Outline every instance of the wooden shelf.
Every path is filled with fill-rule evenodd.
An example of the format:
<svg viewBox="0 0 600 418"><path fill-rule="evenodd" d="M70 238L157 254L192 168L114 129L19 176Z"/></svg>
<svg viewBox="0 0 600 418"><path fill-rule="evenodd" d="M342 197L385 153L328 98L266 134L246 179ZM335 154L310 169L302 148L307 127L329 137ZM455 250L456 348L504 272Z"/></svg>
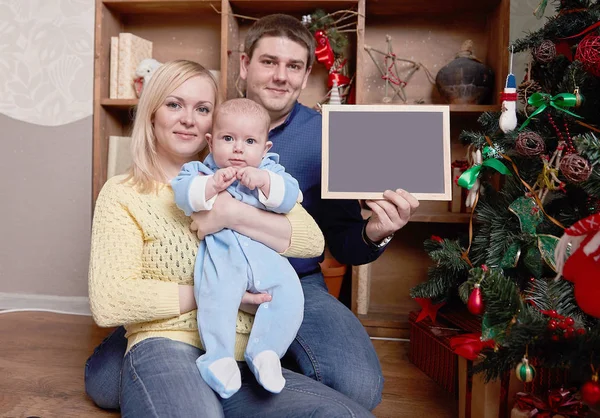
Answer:
<svg viewBox="0 0 600 418"><path fill-rule="evenodd" d="M470 214L466 213L453 213L449 212L443 213L426 213L428 212L421 213L417 212L411 219L411 222L417 222L458 223L469 223Z"/></svg>
<svg viewBox="0 0 600 418"><path fill-rule="evenodd" d="M487 105L468 105L450 104L450 112L456 114L463 114L467 115L478 114L485 112L497 112L501 111L501 104Z"/></svg>
<svg viewBox="0 0 600 418"><path fill-rule="evenodd" d="M255 17L273 13L276 7L277 13L285 13L295 15L299 13L306 14L314 12L315 9L322 9L328 12L345 9L356 9L358 5L358 0L292 0L280 1L275 4L272 0L229 0L234 13L247 15L251 17Z"/></svg>
<svg viewBox="0 0 600 418"><path fill-rule="evenodd" d="M398 338L410 338L410 328L408 320L409 312L400 312L392 306L372 306L367 314L362 314L356 315L371 337Z"/></svg>
<svg viewBox="0 0 600 418"><path fill-rule="evenodd" d="M154 15L177 14L193 14L204 13L209 10L213 13L215 13L211 6L214 6L217 10L221 9L221 0L136 0L132 1L124 0L103 0L102 2L109 10L122 14L137 14Z"/></svg>
<svg viewBox="0 0 600 418"><path fill-rule="evenodd" d="M463 223L465 224L469 223L470 213L463 213L441 212L427 210L422 211L418 211L411 217L410 222L452 223ZM372 211L369 209L362 209L361 213L364 219L366 219L372 215Z"/></svg>
<svg viewBox="0 0 600 418"><path fill-rule="evenodd" d="M450 61L466 39L474 40L476 55L495 72L494 92L502 91L508 66L510 0L347 0L95 0L96 8L95 18L93 156L93 198L94 202L107 177L108 143L110 135L129 136L138 99L109 99L110 48L111 38L122 32L129 32L153 42L153 57L161 62L184 58L199 62L207 68L221 70L220 91L224 99L236 97L241 45L253 19L272 13L287 13L299 18L320 9L330 12L352 9L358 11L356 34L351 32L346 56L349 60L349 69L355 76L356 104L381 104L385 93L379 69L365 50L365 44L380 50L386 49L386 37L391 36L396 54L422 64L435 76L436 72ZM379 259L368 265L353 268L352 305L356 313L358 304L356 288L362 289L360 320L372 336L407 337L409 332L408 313L418 306L410 297L410 288L425 280L431 261L423 250L423 241L432 235L451 236L467 229L471 214L449 212L446 201L422 201L410 223L400 230ZM457 139L464 129L478 129L477 119L483 112L500 112L499 96L494 93L491 105L450 105L451 123L451 160L464 159L468 148ZM444 104L444 100L424 71L417 71L406 89L407 103ZM315 65L300 101L311 106L327 92L327 70L321 64ZM357 282L354 270L362 268L361 287ZM399 98L394 97L392 105L404 105ZM363 210L364 218L371 215L370 210ZM401 69L401 77L405 76L408 68Z"/></svg>
<svg viewBox="0 0 600 418"><path fill-rule="evenodd" d="M359 319L364 326L374 327L391 328L397 328L406 323L407 316L402 314L381 312L371 312L365 315L358 315Z"/></svg>
<svg viewBox="0 0 600 418"><path fill-rule="evenodd" d="M449 14L454 15L462 13L483 13L493 11L502 0L483 0L479 1L465 0L431 0L427 1L417 0L368 0L366 10L368 15L434 15Z"/></svg>
<svg viewBox="0 0 600 418"><path fill-rule="evenodd" d="M138 99L101 99L100 102L101 106L107 109L128 110L138 105Z"/></svg>

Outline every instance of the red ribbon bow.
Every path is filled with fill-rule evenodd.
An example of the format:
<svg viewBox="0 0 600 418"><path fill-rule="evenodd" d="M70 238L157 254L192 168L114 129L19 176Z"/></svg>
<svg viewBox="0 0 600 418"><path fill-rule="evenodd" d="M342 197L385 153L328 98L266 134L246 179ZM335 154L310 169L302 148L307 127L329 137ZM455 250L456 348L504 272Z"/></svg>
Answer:
<svg viewBox="0 0 600 418"><path fill-rule="evenodd" d="M516 402L519 409L523 411L529 411L529 417L550 418L558 414L567 417L582 417L586 415L588 411L588 407L574 397L572 391L566 390L561 388L548 391L547 402L529 393L520 392L516 394Z"/></svg>
<svg viewBox="0 0 600 418"><path fill-rule="evenodd" d="M329 42L329 40L326 34L323 30L317 30L314 35L316 42L316 46L315 53L317 61L325 65L328 71L334 63L334 54Z"/></svg>
<svg viewBox="0 0 600 418"><path fill-rule="evenodd" d="M333 85L334 81L336 81L339 88L350 83L350 78L344 75L339 72L346 62L345 60L335 67L333 67L335 62L335 56L326 33L324 30L317 30L314 35L316 42L316 46L315 53L317 61L325 66L329 73L328 80L328 86L330 89Z"/></svg>
<svg viewBox="0 0 600 418"><path fill-rule="evenodd" d="M450 340L450 347L454 353L471 361L474 361L479 355L484 348L493 348L495 344L493 340L481 341L481 333L471 333L469 334L464 334L453 337Z"/></svg>

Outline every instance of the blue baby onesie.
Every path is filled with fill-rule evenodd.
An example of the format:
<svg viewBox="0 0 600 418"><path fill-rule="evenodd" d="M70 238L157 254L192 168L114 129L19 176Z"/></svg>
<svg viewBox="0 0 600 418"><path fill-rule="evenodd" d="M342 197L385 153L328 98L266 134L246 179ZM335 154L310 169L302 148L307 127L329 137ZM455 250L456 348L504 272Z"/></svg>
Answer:
<svg viewBox="0 0 600 418"><path fill-rule="evenodd" d="M266 350L275 351L281 358L295 337L303 319L304 297L298 276L287 259L263 244L229 229L225 229L214 234L206 236L199 246L194 269L194 291L198 308L197 315L200 334L206 353L198 358L197 365L204 380L215 389L213 376L208 367L214 362L225 357L234 357L234 350L237 315L241 299L245 291L266 292L272 295L272 301L261 304L257 311L244 358L253 370L252 360L260 353ZM258 199L258 189L251 190L236 181L226 190L235 198L253 206L279 213L287 213L293 208L300 193L298 183L279 163L279 155L270 152L263 159L259 168L268 170L284 178L285 189L283 201L277 208L266 208ZM203 163L191 162L184 165L179 174L171 183L177 206L189 216L193 211L189 196L189 191L193 180L199 173L210 175L218 169L210 154Z"/></svg>

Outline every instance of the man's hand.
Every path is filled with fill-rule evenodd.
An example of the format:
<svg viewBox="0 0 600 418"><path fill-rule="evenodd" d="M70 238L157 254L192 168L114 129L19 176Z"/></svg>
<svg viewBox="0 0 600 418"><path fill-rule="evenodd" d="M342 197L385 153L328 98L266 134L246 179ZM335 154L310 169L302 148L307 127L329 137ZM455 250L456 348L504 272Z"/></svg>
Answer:
<svg viewBox="0 0 600 418"><path fill-rule="evenodd" d="M374 212L371 217L365 228L365 233L370 240L376 243L400 229L406 225L410 218L419 206L419 201L409 193L401 189L397 189L395 192L390 190L384 191L384 200L368 200L364 203Z"/></svg>
<svg viewBox="0 0 600 418"><path fill-rule="evenodd" d="M195 232L201 241L207 235L221 231L222 229L231 227L235 219L237 203L243 204L235 199L227 192L222 192L218 194L211 210L207 211L194 212L191 216L192 220L190 227L191 231Z"/></svg>
<svg viewBox="0 0 600 418"><path fill-rule="evenodd" d="M272 300L272 296L267 293L255 293L245 292L242 298L241 303L239 309L247 313L251 314L255 314L258 308L262 303L269 302Z"/></svg>
<svg viewBox="0 0 600 418"><path fill-rule="evenodd" d="M237 170L237 178L240 182L242 184L251 190L258 188L260 189L269 184L270 179L267 171L253 167L247 166Z"/></svg>
<svg viewBox="0 0 600 418"><path fill-rule="evenodd" d="M220 193L220 192L225 190L229 186L236 180L237 170L235 167L227 167L225 168L219 169L214 173L213 178L214 183L213 187L214 187L216 193Z"/></svg>

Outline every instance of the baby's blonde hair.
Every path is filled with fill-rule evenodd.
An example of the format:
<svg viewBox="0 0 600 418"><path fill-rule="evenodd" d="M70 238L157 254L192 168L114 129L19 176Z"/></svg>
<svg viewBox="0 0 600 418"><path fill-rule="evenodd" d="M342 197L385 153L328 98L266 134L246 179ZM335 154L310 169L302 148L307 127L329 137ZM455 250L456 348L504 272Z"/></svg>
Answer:
<svg viewBox="0 0 600 418"><path fill-rule="evenodd" d="M238 98L234 99L231 99L224 102L218 106L214 114L213 121L213 125L216 125L220 117L224 115L238 115L242 114L251 116L257 119L265 125L266 132L268 133L271 121L268 112L263 106L252 100L245 98Z"/></svg>
<svg viewBox="0 0 600 418"><path fill-rule="evenodd" d="M197 76L205 77L214 89L215 101L219 98L217 81L208 69L195 62L186 60L176 60L162 64L155 72L147 85L145 85L137 107L131 136L132 140L131 145L132 165L124 182L131 181L141 193L147 193L158 190L159 183L156 179L167 179L164 171L159 163L156 148L156 138L154 133L153 124L154 115L164 102L167 96L188 80ZM200 154L197 159L201 160Z"/></svg>

